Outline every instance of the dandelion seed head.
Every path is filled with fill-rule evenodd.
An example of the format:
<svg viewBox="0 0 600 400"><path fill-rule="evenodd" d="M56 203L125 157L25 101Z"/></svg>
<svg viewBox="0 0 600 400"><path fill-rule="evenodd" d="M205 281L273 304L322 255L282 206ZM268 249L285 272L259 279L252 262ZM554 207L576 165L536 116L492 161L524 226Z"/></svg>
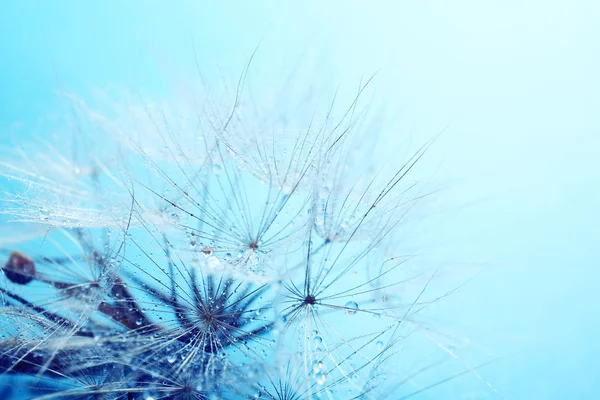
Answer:
<svg viewBox="0 0 600 400"><path fill-rule="evenodd" d="M312 295L308 294L303 300L303 304L307 305L311 305L311 306L316 304L317 302L316 298Z"/></svg>
<svg viewBox="0 0 600 400"><path fill-rule="evenodd" d="M362 103L371 82L362 82L351 96L338 96L335 91L323 96L305 95L306 88L252 86L249 62L233 92L229 86L212 91L190 85L171 99L122 90L100 92L94 100L67 95L74 110L73 126L79 130L68 154L58 144L70 135L47 141L37 153L20 144L0 166L0 175L11 180L17 189L2 196L2 215L26 231L19 241L0 237L4 279L0 280L0 324L5 337L0 338L1 377L21 374L54 382L49 388L38 382L30 386L45 398L120 398L131 392L135 398L308 400L318 398L397 398L403 384L421 373L399 368L398 355L415 332L455 360L462 341L443 339L448 332L428 325L419 318L422 312L449 293L430 295L435 275L425 273L418 262L408 268L413 256L404 254L398 233L409 215L427 194L411 176L432 142L387 168L365 156L372 145L377 119L368 119L368 104ZM87 149L97 149L90 160L82 156L80 140Z"/></svg>

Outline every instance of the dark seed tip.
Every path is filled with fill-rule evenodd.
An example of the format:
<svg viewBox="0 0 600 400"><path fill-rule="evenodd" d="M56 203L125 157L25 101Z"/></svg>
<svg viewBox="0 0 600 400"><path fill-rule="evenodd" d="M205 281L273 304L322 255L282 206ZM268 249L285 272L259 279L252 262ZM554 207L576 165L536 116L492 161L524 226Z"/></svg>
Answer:
<svg viewBox="0 0 600 400"><path fill-rule="evenodd" d="M312 295L307 295L304 299L303 303L306 305L314 305L316 302L316 298Z"/></svg>
<svg viewBox="0 0 600 400"><path fill-rule="evenodd" d="M32 281L35 277L36 270L35 269L35 265L32 259L28 256L18 251L13 251L10 256L3 269L5 276L11 281L20 285L25 285Z"/></svg>

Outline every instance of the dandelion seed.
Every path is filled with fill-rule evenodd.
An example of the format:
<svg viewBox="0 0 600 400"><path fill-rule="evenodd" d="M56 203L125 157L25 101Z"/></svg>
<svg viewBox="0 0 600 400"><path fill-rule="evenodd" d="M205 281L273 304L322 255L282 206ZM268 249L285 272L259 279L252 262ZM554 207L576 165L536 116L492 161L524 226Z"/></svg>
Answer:
<svg viewBox="0 0 600 400"><path fill-rule="evenodd" d="M432 143L428 142L390 174L374 173L352 149L366 143L358 131L364 109L358 104L368 82L344 105L335 97L325 110L308 110L304 101L276 101L254 104L244 97L249 64L240 78L230 105L224 106L213 93L203 102L196 97L171 103L126 93L103 114L71 95L82 140L99 132L107 141L105 153L125 155L103 159L100 153L89 166L70 158L49 142L40 155L20 149L14 161L0 161L0 175L28 186L31 190L5 194L2 201L8 205L1 212L31 228L30 243L0 239L0 254L8 258L1 269L6 279L0 282L0 377L29 376L33 383L26 388L42 399L78 398L213 399L242 399L299 400L343 398L361 399L401 398L403 386L422 372L397 373L406 362L396 363L402 342L421 329L428 340L455 359L459 356L430 328L414 317L447 293L432 300L425 293L433 277L419 271L411 275L402 269L412 256L388 255L382 249L392 239L409 211L426 193L412 193L415 185L406 179ZM286 115L291 110L303 116Z"/></svg>
<svg viewBox="0 0 600 400"><path fill-rule="evenodd" d="M35 273L36 273L34 261L26 255L17 251L13 251L10 256L3 269L3 271L6 277L13 282L20 285L25 285L32 281L35 277Z"/></svg>

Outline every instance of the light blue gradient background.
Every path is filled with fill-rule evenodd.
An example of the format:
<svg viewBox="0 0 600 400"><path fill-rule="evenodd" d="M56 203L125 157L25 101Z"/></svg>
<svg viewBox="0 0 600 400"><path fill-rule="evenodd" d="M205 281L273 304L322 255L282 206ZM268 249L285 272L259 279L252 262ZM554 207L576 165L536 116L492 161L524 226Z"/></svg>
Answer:
<svg viewBox="0 0 600 400"><path fill-rule="evenodd" d="M193 68L192 42L206 64L217 63L240 67L263 37L266 43L260 50L261 63L268 64L269 57L297 56L303 47L327 49L326 75L371 73L381 68L378 84L388 101L388 109L399 109L410 134L422 139L450 126L434 153L447 158L435 179L453 183L447 193L448 205L485 199L444 217L444 225L434 226L436 243L447 243L453 258L488 262L493 266L446 304L449 314L474 342L505 358L480 371L507 399L597 399L600 376L599 258L600 220L600 6L591 1L427 1L319 2L85 1L33 1L4 1L0 3L0 136L5 139L34 131L40 118L60 107L56 89L85 93L91 88L115 84L158 91L168 84L163 68L182 65ZM429 393L427 398L456 398L454 394L473 389L489 393L480 381L457 379ZM403 132L392 131L390 142Z"/></svg>

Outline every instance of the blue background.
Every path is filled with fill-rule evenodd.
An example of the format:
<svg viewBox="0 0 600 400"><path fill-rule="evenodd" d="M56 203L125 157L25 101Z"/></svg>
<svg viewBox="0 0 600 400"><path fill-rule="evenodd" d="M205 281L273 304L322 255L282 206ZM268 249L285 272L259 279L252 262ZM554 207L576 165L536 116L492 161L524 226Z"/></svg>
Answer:
<svg viewBox="0 0 600 400"><path fill-rule="evenodd" d="M475 342L503 358L480 372L507 399L598 399L596 384L600 378L600 335L598 254L600 211L600 95L600 8L592 1L368 1L295 2L109 1L37 1L0 2L0 139L14 141L36 130L41 120L62 106L56 90L66 90L85 95L89 89L113 84L160 93L168 88L173 71L193 70L193 47L206 68L222 65L241 69L248 56L262 39L259 65L267 66L300 57L306 49L322 58L322 77L335 77L346 83L379 69L378 92L385 100L388 109L397 110L404 130L386 132L383 138L393 144L405 134L421 140L449 127L430 159L445 158L434 180L449 183L444 199L447 210L441 224L425 224L423 244L430 240L438 256L484 263L490 266L472 283L445 303L446 314ZM481 382L456 380L447 384L430 398L455 398L449 394L464 391L460 384L481 386Z"/></svg>

